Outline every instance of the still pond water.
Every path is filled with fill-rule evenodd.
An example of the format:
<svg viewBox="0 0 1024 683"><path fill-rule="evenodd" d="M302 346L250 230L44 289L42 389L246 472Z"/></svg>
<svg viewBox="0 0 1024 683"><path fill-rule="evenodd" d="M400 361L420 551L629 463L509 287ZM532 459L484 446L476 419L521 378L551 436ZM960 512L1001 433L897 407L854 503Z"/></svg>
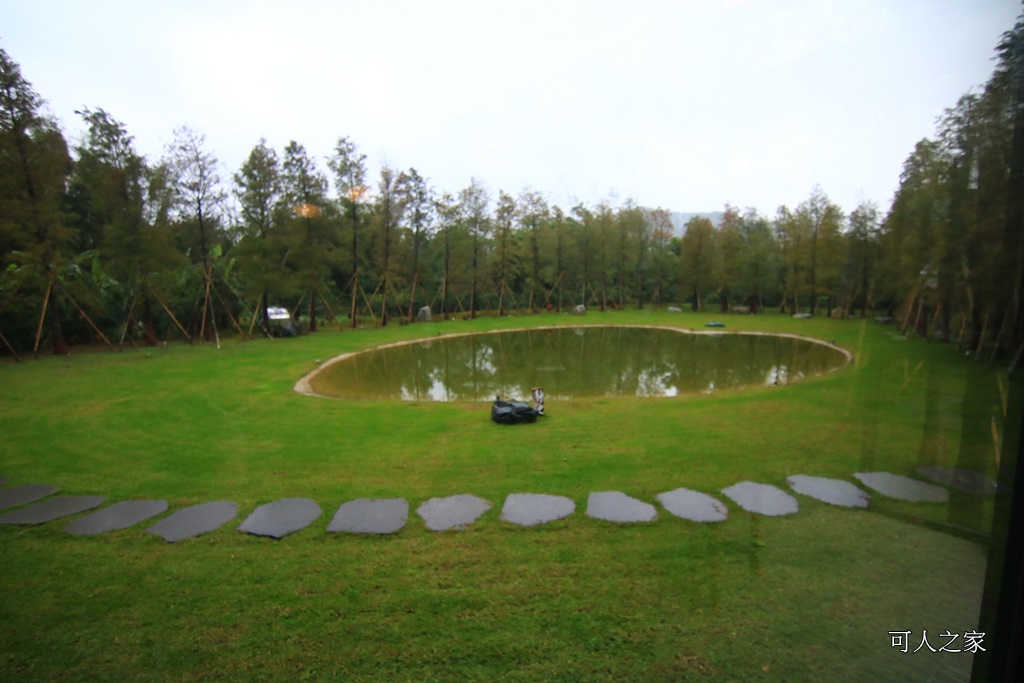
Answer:
<svg viewBox="0 0 1024 683"><path fill-rule="evenodd" d="M549 400L617 396L640 397L663 397L767 385L784 385L829 372L848 364L846 354L826 344L788 336L730 333L689 333L657 328L592 326L549 328L467 335L452 335L367 350L333 362L309 379L314 393L339 398L420 401L490 401L496 397L529 400L531 387L543 386Z"/></svg>

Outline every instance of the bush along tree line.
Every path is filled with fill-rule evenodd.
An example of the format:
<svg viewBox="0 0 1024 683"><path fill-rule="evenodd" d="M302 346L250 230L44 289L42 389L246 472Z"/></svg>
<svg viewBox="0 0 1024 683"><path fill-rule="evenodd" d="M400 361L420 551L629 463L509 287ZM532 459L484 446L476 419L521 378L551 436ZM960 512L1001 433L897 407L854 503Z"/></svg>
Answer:
<svg viewBox="0 0 1024 683"><path fill-rule="evenodd" d="M939 120L936 138L920 140L905 163L898 190L887 214L868 201L846 213L818 186L795 208L780 206L773 217L727 205L717 226L708 217L691 218L679 235L667 210L605 203L562 210L536 191L493 192L477 178L456 193L437 191L419 171L384 166L375 180L367 177L366 157L352 140L341 136L328 159L318 160L294 140L279 152L260 139L238 170L226 174L203 136L186 127L176 130L163 158L153 161L140 156L126 127L103 108L80 110L86 132L71 146L16 63L0 49L0 345L10 356L44 347L65 354L72 343L153 345L166 338L215 341L225 332L246 337L273 333L267 307L284 306L312 332L327 319L344 328L412 321L423 306L445 317L569 310L581 304L599 310L677 305L697 310L752 312L764 309L825 315L892 318L902 330L951 342L973 353L1012 358L1024 336L1019 311L1024 253L1024 26L1020 21L997 46L997 69L982 90L965 95Z"/></svg>

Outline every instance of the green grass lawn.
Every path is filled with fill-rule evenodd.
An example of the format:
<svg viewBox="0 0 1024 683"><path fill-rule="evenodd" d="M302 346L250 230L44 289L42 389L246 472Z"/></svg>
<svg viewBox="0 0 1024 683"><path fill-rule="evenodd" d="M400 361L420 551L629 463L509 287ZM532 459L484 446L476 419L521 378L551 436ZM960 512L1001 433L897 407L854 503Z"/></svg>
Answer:
<svg viewBox="0 0 1024 683"><path fill-rule="evenodd" d="M489 405L342 401L299 396L291 387L321 359L393 341L447 333L553 324L650 324L700 328L715 315L621 312L578 317L547 315L423 324L269 340L93 353L0 365L0 473L14 483L50 483L66 494L104 494L110 502L133 498L167 498L173 510L198 502L229 500L239 503L239 519L210 534L171 545L143 531L148 524L94 537L70 536L62 520L35 527L0 527L0 680L637 680L642 681L967 680L970 655L894 650L888 631L912 631L912 651L926 629L933 647L977 626L992 502L958 493L947 504L910 504L874 497L868 511L840 509L799 495L800 513L777 519L747 514L718 491L743 479L785 487L785 477L797 473L853 480L854 472L881 470L910 475L918 465L970 465L995 474L990 414L999 412L1002 376L944 346L896 337L894 328L857 320L796 320L782 316L727 316L728 328L798 333L832 341L854 353L855 362L843 370L803 384L672 398L548 402L549 417L533 426L504 428L489 421ZM472 492L495 506L464 532L430 533L414 513L401 533L385 538L326 533L326 524L339 504L357 497L406 497L414 508L433 496ZM664 513L652 524L614 525L584 516L587 493L615 489L653 503L655 494L683 486L715 495L729 506L730 520L713 526L688 522ZM325 512L311 527L278 542L239 534L234 528L258 505L291 495L314 498ZM498 520L504 496L517 492L555 493L575 499L578 513L560 522L523 530Z"/></svg>

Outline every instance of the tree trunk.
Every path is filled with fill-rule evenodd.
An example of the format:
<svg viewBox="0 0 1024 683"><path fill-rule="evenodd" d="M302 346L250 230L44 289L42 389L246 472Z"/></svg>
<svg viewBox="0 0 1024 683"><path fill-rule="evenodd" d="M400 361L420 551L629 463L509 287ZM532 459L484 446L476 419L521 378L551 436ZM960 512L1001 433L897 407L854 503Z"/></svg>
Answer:
<svg viewBox="0 0 1024 683"><path fill-rule="evenodd" d="M152 347L159 345L156 336L151 303L147 295L143 295L143 313L145 332L145 346Z"/></svg>
<svg viewBox="0 0 1024 683"><path fill-rule="evenodd" d="M50 323L51 333L53 340L53 355L69 355L70 350L65 340L63 333L62 324L59 308L59 296L55 291L52 295L53 300L50 307Z"/></svg>

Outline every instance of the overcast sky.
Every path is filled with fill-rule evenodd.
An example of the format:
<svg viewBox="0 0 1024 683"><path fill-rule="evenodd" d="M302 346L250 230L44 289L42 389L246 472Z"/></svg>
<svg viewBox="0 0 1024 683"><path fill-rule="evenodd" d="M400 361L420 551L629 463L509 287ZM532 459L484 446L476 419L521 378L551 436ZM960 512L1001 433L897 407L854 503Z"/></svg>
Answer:
<svg viewBox="0 0 1024 683"><path fill-rule="evenodd" d="M529 185L568 210L575 202L623 201L687 212L720 210L726 202L772 215L780 204L797 205L818 185L847 212L864 199L888 209L904 161L918 139L934 134L936 118L970 88L980 88L992 73L995 44L1021 11L1017 0L767 0L467 2L351 2L103 1L0 0L0 42L75 142L83 129L75 108L103 108L125 124L148 159L159 159L175 128L186 125L205 135L228 180L262 136L280 152L291 139L301 143L322 164L339 136L349 136L368 157L374 183L380 164L416 169L438 189L455 193L477 176L491 189L517 193Z"/></svg>

